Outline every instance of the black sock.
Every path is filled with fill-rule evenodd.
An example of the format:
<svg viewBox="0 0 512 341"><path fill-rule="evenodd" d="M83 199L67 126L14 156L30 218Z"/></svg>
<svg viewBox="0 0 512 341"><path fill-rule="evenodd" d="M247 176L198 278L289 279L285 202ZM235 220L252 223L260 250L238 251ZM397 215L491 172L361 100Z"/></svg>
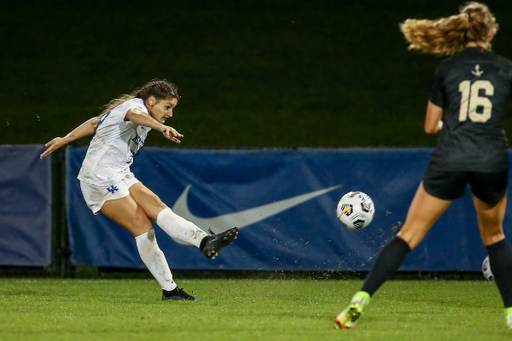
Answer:
<svg viewBox="0 0 512 341"><path fill-rule="evenodd" d="M367 292L372 296L385 281L397 271L403 261L411 250L408 244L404 240L399 237L394 237L382 250L366 279L361 290Z"/></svg>
<svg viewBox="0 0 512 341"><path fill-rule="evenodd" d="M512 307L512 251L505 238L500 241L486 247L488 251L491 270L503 300L505 308Z"/></svg>

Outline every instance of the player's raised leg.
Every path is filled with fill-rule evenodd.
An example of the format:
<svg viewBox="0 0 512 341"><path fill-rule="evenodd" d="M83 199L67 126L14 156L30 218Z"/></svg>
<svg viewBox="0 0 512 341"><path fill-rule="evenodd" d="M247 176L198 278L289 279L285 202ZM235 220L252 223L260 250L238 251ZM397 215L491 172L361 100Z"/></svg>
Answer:
<svg viewBox="0 0 512 341"><path fill-rule="evenodd" d="M238 228L234 227L218 234L213 233L210 229L209 234L191 222L176 214L154 193L140 182L134 184L130 187L130 191L136 201L144 210L149 218L154 221L171 237L195 246L199 248L206 257L213 259L217 256L219 251L226 246L230 244L237 238Z"/></svg>

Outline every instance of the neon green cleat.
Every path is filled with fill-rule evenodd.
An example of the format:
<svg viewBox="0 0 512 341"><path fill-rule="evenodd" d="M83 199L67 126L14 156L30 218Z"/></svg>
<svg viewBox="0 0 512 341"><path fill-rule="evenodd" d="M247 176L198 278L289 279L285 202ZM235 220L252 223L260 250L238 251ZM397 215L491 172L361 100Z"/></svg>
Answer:
<svg viewBox="0 0 512 341"><path fill-rule="evenodd" d="M508 307L510 308L505 308L505 312L506 324L507 328L512 329L512 307Z"/></svg>
<svg viewBox="0 0 512 341"><path fill-rule="evenodd" d="M357 320L362 313L364 308L369 304L370 300L370 296L367 292L359 291L353 297L348 307L339 314L335 320L336 326L338 328L348 329L352 329L357 321Z"/></svg>

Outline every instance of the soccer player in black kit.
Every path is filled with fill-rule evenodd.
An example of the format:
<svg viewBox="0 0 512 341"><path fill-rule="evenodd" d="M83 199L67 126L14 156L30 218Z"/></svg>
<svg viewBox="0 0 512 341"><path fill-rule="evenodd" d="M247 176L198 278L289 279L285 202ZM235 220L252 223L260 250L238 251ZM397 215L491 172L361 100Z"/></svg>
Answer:
<svg viewBox="0 0 512 341"><path fill-rule="evenodd" d="M406 257L424 238L430 229L455 199L462 197L465 192L466 184L470 184L482 240L488 251L491 267L505 306L506 327L512 328L512 251L505 238L502 225L505 216L508 180L508 145L503 126L506 104L512 93L512 62L491 52L491 42L497 30L496 19L485 4L471 2L460 8L459 14L433 21L408 19L399 27L410 44L409 48L437 54L456 54L443 61L436 71L426 112L425 131L429 134L439 133L438 141L425 175L412 201L404 225L395 238L388 243L380 253L360 291L355 294L347 308L338 315L335 321L337 326L343 328L352 328L375 292L400 266Z"/></svg>

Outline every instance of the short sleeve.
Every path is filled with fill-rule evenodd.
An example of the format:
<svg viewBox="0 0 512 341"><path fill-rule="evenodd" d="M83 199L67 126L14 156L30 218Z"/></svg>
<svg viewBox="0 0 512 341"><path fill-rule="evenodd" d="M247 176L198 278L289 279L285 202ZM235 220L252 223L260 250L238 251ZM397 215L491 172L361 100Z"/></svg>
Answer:
<svg viewBox="0 0 512 341"><path fill-rule="evenodd" d="M430 91L429 100L434 104L444 109L446 102L446 93L444 85L444 81L443 72L440 66L436 72L433 79Z"/></svg>
<svg viewBox="0 0 512 341"><path fill-rule="evenodd" d="M141 99L133 99L125 102L116 107L109 112L103 117L101 122L106 126L107 125L117 124L125 121L126 114L130 109L137 108L147 113L147 109Z"/></svg>

